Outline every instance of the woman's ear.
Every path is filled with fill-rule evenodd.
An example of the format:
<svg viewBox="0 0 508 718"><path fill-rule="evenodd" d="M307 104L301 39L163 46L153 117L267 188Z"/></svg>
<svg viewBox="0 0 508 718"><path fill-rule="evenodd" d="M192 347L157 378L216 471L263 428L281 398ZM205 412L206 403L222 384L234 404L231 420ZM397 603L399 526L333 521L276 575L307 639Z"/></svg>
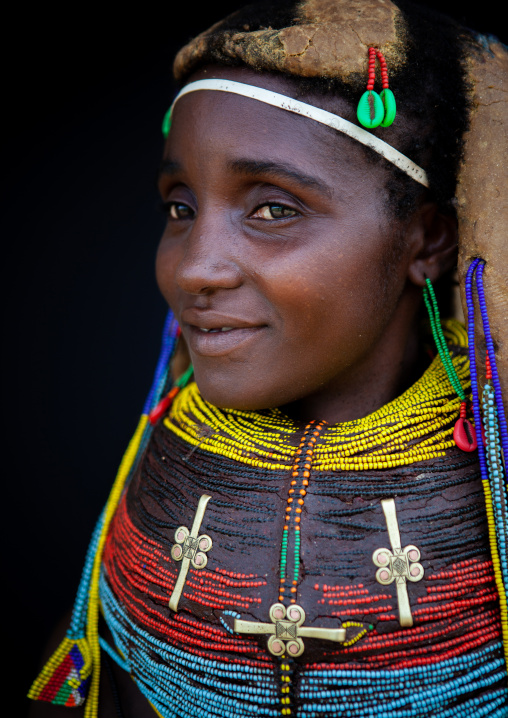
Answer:
<svg viewBox="0 0 508 718"><path fill-rule="evenodd" d="M455 266L457 259L457 245L458 237L456 216L453 211L447 212L439 211L437 204L432 202L423 203L413 216L408 230L408 239L412 240L414 247L408 271L408 278L413 284L424 287L426 278L434 282L443 274Z"/></svg>

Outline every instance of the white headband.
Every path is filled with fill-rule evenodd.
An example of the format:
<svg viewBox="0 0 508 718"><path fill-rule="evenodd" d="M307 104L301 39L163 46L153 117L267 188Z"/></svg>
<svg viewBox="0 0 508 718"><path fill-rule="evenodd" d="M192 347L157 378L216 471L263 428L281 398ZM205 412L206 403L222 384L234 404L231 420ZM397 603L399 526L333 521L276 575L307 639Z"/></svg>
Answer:
<svg viewBox="0 0 508 718"><path fill-rule="evenodd" d="M364 129L346 120L339 116L287 96L258 87L229 80L213 79L204 79L188 84L178 93L169 111L169 116L178 99L191 92L199 90L215 90L232 93L257 100L309 118L343 133L372 149L425 187L430 185L425 171L393 147Z"/></svg>

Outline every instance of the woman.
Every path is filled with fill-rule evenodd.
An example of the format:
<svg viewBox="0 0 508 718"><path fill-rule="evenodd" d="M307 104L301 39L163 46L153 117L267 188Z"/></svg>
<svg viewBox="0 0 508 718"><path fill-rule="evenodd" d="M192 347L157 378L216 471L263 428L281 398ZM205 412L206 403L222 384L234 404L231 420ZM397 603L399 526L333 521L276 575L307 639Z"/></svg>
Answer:
<svg viewBox="0 0 508 718"><path fill-rule="evenodd" d="M333 3L313 1L246 8L191 42L175 59L175 74L183 89L164 122L166 141L159 186L169 219L157 255L157 281L171 308L156 378L145 408L153 431L142 418L94 537L68 635L32 689L32 696L63 705L85 704L85 715L209 716L284 715L503 716L507 712L505 557L506 496L498 475L495 410L503 414L497 394L492 399L492 435L487 421L486 442L490 482L485 477L478 405L475 401L475 428L480 438L480 474L470 408L466 333L456 321L440 322L431 285L446 299L456 258L456 187L467 125L478 121L465 73L466 62L486 64L479 41L441 17L440 24L416 7L371 0ZM468 294L475 279L482 308L482 262L465 244L462 260ZM471 211L471 184L461 180L457 201ZM432 332L421 329L422 291L430 314ZM491 165L487 180L475 189L475 198L499 180ZM108 681L99 697L100 644ZM486 330L487 352L496 380L498 363ZM494 42L488 50L502 69L505 57ZM495 290L497 271L494 253L486 258ZM467 174L478 168L466 147ZM483 232L496 239L495 223ZM439 353L430 351L433 333Z"/></svg>

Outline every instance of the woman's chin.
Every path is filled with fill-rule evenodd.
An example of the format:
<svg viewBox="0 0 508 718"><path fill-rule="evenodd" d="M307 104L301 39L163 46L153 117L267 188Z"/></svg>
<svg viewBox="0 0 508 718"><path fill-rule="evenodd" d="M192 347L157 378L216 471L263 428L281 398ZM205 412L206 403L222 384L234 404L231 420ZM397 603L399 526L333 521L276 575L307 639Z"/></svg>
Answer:
<svg viewBox="0 0 508 718"><path fill-rule="evenodd" d="M260 385L257 381L249 381L250 376L244 376L235 380L235 372L217 373L204 372L202 374L195 368L194 378L198 387L200 394L205 401L221 409L229 409L243 411L259 411L276 407L286 402L278 401L278 395L269 387Z"/></svg>

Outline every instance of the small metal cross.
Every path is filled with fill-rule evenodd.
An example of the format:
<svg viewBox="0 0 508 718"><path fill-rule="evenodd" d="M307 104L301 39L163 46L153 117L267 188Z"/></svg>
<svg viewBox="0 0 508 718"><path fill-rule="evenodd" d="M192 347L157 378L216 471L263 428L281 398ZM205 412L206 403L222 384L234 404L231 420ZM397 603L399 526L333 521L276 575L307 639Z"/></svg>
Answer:
<svg viewBox="0 0 508 718"><path fill-rule="evenodd" d="M346 629L332 629L309 627L304 627L305 615L304 609L298 605L293 604L287 608L282 603L276 603L270 607L269 617L272 623L259 623L238 619L234 620L234 632L249 634L262 634L269 635L268 644L268 649L274 656L281 656L286 650L293 659L299 656L304 652L304 644L301 637L315 638L339 642L344 642L346 637Z"/></svg>
<svg viewBox="0 0 508 718"><path fill-rule="evenodd" d="M379 567L376 573L376 580L383 585L388 585L395 581L396 585L399 610L399 621L401 626L408 627L414 625L408 597L406 581L417 582L423 578L424 570L419 561L421 555L419 549L412 544L401 549L401 542L395 507L395 502L392 498L381 501L385 517L392 550L384 548L377 549L373 554L372 559L375 565Z"/></svg>
<svg viewBox="0 0 508 718"><path fill-rule="evenodd" d="M207 535L198 535L199 530L202 522L207 504L211 497L208 495L202 495L199 501L190 533L187 527L183 526L178 527L175 532L175 543L171 550L171 556L176 561L183 561L178 578L169 601L169 608L176 612L181 595L187 576L190 564L196 569L202 569L206 566L208 559L206 554L212 547L212 539Z"/></svg>

